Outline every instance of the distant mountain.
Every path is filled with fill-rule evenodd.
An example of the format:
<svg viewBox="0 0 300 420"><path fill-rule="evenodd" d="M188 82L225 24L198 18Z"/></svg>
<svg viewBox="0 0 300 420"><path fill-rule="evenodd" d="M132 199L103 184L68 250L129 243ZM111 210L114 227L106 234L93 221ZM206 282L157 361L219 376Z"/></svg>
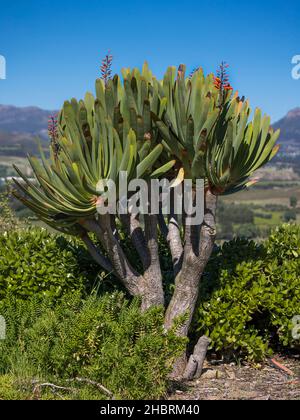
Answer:
<svg viewBox="0 0 300 420"><path fill-rule="evenodd" d="M0 156L7 155L23 156L29 153L35 153L37 149L34 138L38 136L42 139L48 140L47 132L48 117L58 111L50 111L41 109L37 107L18 107L7 105L0 105ZM286 148L292 151L296 151L300 150L300 108L293 109L284 117L272 126L276 129L281 128L281 134L279 142Z"/></svg>
<svg viewBox="0 0 300 420"><path fill-rule="evenodd" d="M35 139L37 137L46 140L48 137L47 133L48 117L56 113L58 111L49 111L41 109L37 107L17 107L9 105L0 105L0 155L8 155L23 156L29 153L35 153L37 149Z"/></svg>
<svg viewBox="0 0 300 420"><path fill-rule="evenodd" d="M300 108L296 108L290 111L286 116L273 125L274 129L280 129L281 131L279 143L292 146L298 146L300 149Z"/></svg>
<svg viewBox="0 0 300 420"><path fill-rule="evenodd" d="M44 137L47 133L47 124L49 115L53 114L56 111L51 111L43 110L37 107L25 107L21 108L13 106L7 105L0 105L0 131L4 132L27 133L35 135L41 133Z"/></svg>

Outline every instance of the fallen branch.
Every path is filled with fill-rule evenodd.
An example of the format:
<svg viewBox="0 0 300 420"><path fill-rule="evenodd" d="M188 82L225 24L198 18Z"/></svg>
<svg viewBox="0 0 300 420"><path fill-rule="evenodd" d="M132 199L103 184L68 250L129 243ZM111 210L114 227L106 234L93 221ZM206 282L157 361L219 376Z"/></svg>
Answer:
<svg viewBox="0 0 300 420"><path fill-rule="evenodd" d="M293 372L285 366L280 363L274 359L270 359L272 364L277 368L283 371L290 376L295 376L294 372Z"/></svg>
<svg viewBox="0 0 300 420"><path fill-rule="evenodd" d="M47 387L51 388L51 390L55 392L56 391L60 390L61 391L65 391L75 393L79 392L76 389L67 387L59 386L55 384L51 383L36 383L36 381L33 381L33 385L35 382L35 385L33 389L33 397L36 398L37 396L37 399L40 395L41 388L45 388Z"/></svg>
<svg viewBox="0 0 300 420"><path fill-rule="evenodd" d="M37 396L42 387L48 387L52 389L54 391L59 391L57 390L78 393L78 390L74 388L67 387L61 386L51 383L39 383L36 381L32 381L32 384L35 384L33 391L34 396ZM113 393L101 384L97 382L87 378L76 377L76 378L68 380L66 381L69 382L73 382L75 381L88 384L94 386L111 398L113 401L115 398L113 394Z"/></svg>
<svg viewBox="0 0 300 420"><path fill-rule="evenodd" d="M103 384L97 383L97 382L87 378L76 377L75 379L77 382L86 383L92 385L96 387L107 395L113 400L115 399L115 398L112 392L102 385Z"/></svg>

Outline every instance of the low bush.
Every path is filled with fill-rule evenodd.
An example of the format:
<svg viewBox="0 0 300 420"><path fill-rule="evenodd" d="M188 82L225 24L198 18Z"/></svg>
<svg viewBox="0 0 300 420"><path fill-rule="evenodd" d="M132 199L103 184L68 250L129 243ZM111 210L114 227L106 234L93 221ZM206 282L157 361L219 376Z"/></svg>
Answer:
<svg viewBox="0 0 300 420"><path fill-rule="evenodd" d="M0 341L0 373L5 374L10 373L15 378L23 378L23 389L32 389L32 379L38 379L70 387L74 385L72 379L79 377L84 377L102 384L112 392L116 398L129 399L153 399L161 397L167 389L167 378L172 361L184 350L184 341L176 337L174 331L163 333L163 308L153 308L144 313L139 312L140 302L135 299L129 303L121 292L106 294L98 298L95 293L83 301L79 292L63 296L55 305L47 298L32 298L27 301L17 301L14 297L10 296L0 304L0 313L5 317L7 324L7 338ZM98 400L108 396L98 391Z"/></svg>
<svg viewBox="0 0 300 420"><path fill-rule="evenodd" d="M253 239L259 237L260 235L260 231L259 227L253 224L242 224L244 225L240 225L237 230L239 236L242 237L249 239Z"/></svg>
<svg viewBox="0 0 300 420"><path fill-rule="evenodd" d="M271 213L255 212L255 217L263 219L270 220L272 219L272 215Z"/></svg>
<svg viewBox="0 0 300 420"><path fill-rule="evenodd" d="M265 204L263 208L268 211L273 212L283 212L287 210L288 210L288 206L280 204Z"/></svg>
<svg viewBox="0 0 300 420"><path fill-rule="evenodd" d="M0 234L0 299L5 298L8 292L13 293L16 298L25 299L33 295L45 295L55 297L61 296L62 294L71 290L79 290L83 291L92 286L100 271L98 266L92 261L84 247L65 237L52 235L43 229L37 228L10 231Z"/></svg>
<svg viewBox="0 0 300 420"><path fill-rule="evenodd" d="M230 204L222 202L219 205L217 219L220 224L231 222L237 224L253 224L254 220L254 212L249 206L241 204Z"/></svg>
<svg viewBox="0 0 300 420"><path fill-rule="evenodd" d="M207 334L212 340L211 348L228 357L241 357L250 360L261 360L275 349L299 347L300 342L292 337L293 323L293 317L300 314L300 243L299 226L291 225L284 225L273 232L268 240L264 245L258 246L254 242L239 239L225 244L214 255L208 268L209 274L203 277L200 302L196 323L198 334Z"/></svg>
<svg viewBox="0 0 300 420"><path fill-rule="evenodd" d="M268 255L272 258L277 258L280 263L282 263L286 260L291 261L289 260L299 259L300 255L300 225L294 224L283 224L272 231L272 232L269 238L266 242L266 247Z"/></svg>
<svg viewBox="0 0 300 420"><path fill-rule="evenodd" d="M18 400L23 398L26 399L30 396L25 392L22 392L21 388L19 389L18 390L17 382L17 378L15 378L11 375L7 374L8 375L0 375L0 400Z"/></svg>
<svg viewBox="0 0 300 420"><path fill-rule="evenodd" d="M22 226L22 224L11 207L10 204L10 195L7 190L7 185L6 185L2 188L0 188L0 234L7 231L15 230L20 227Z"/></svg>
<svg viewBox="0 0 300 420"><path fill-rule="evenodd" d="M289 222L296 221L297 219L297 214L295 209L290 209L286 211L285 211L282 217L283 221L285 222Z"/></svg>

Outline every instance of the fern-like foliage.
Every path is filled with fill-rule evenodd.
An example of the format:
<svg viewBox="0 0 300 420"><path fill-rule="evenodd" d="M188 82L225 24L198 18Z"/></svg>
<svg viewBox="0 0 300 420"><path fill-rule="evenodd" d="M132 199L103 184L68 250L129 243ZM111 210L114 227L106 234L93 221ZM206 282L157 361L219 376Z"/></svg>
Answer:
<svg viewBox="0 0 300 420"><path fill-rule="evenodd" d="M7 319L8 329L7 339L0 342L0 373L13 372L16 376L25 374L17 370L19 366L26 366L26 371L35 376L48 380L66 382L77 376L86 377L101 383L113 392L116 397L124 399L155 399L161 397L167 389L167 378L172 362L184 349L185 340L178 338L173 331L166 334L163 330L163 308L153 308L145 313L140 313L140 302L136 299L128 301L120 291L99 297L94 293L83 302L80 292L64 296L56 305L48 298L33 298L26 301L18 301L11 295L0 304L0 312Z"/></svg>

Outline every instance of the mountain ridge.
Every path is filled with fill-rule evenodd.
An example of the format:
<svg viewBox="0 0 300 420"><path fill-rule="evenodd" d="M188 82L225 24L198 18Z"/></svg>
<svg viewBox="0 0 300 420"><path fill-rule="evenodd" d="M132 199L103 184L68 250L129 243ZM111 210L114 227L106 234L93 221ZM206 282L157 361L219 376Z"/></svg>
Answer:
<svg viewBox="0 0 300 420"><path fill-rule="evenodd" d="M39 107L33 106L18 107L13 105L6 105L0 104L0 155L15 154L18 156L22 156L27 153L31 153L36 152L36 143L35 138L39 137L44 141L48 139L48 134L47 129L49 116L59 112L55 110L45 110ZM281 134L279 140L283 147L293 147L300 148L300 106L291 110L282 118L273 124L274 129L281 129Z"/></svg>
<svg viewBox="0 0 300 420"><path fill-rule="evenodd" d="M283 144L291 145L296 145L300 146L300 106L290 111L282 118L273 125L273 129L280 129L281 131L279 141Z"/></svg>
<svg viewBox="0 0 300 420"><path fill-rule="evenodd" d="M58 112L43 109L35 106L19 107L12 105L0 105L0 131L10 133L8 132L17 133L27 133L31 134L36 135L41 132L46 134L47 130L47 126L49 115Z"/></svg>

